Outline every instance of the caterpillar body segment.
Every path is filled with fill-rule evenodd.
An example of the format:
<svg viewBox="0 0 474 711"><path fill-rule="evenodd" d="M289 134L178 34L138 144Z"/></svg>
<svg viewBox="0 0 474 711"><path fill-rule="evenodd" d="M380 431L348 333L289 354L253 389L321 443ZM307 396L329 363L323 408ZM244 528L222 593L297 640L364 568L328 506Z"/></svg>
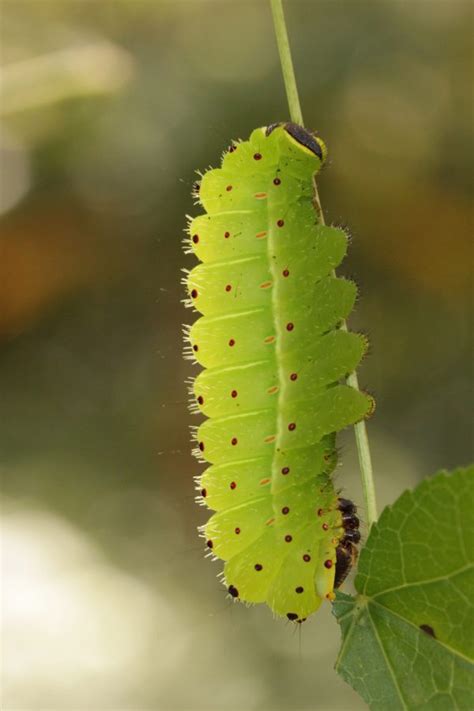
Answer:
<svg viewBox="0 0 474 711"><path fill-rule="evenodd" d="M368 347L365 337L339 329L355 303L356 287L351 281L335 277L333 271L346 255L347 237L342 230L320 224L314 204L313 176L319 170L326 151L321 139L292 123L254 130L248 141L233 144L219 168L205 172L196 193L205 213L191 220L189 227L189 246L201 262L187 276L187 296L200 315L188 332L189 351L204 368L192 386L196 405L207 418L196 431L198 454L211 464L200 479L200 498L215 512L202 530L208 548L225 562L224 573L230 595L247 602L265 602L277 614L299 622L316 610L347 572L349 543L331 475L336 463L335 436L339 430L368 416L373 408L372 398L344 384L341 380L356 368Z"/></svg>

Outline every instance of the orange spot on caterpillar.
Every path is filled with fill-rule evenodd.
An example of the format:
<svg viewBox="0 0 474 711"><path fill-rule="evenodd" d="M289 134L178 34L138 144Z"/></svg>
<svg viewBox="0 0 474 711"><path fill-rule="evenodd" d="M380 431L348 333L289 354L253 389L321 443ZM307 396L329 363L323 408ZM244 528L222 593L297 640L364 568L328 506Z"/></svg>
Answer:
<svg viewBox="0 0 474 711"><path fill-rule="evenodd" d="M273 443L276 439L276 435L271 435L266 437L265 436L264 441L266 443Z"/></svg>
<svg viewBox="0 0 474 711"><path fill-rule="evenodd" d="M230 486L230 489L233 490L235 489L237 485L235 481L232 481L229 486Z"/></svg>
<svg viewBox="0 0 474 711"><path fill-rule="evenodd" d="M275 520L274 518L270 518L270 519L266 521L266 525L268 526L273 525L273 524Z"/></svg>
<svg viewBox="0 0 474 711"><path fill-rule="evenodd" d="M225 291L228 292L230 292L232 288L233 287L229 284L228 283L225 287Z"/></svg>
<svg viewBox="0 0 474 711"><path fill-rule="evenodd" d="M325 598L332 602L333 601L336 599L336 596L334 592L330 592L326 594Z"/></svg>
<svg viewBox="0 0 474 711"><path fill-rule="evenodd" d="M256 236L257 239L261 239L266 237L267 233L266 231L264 231L257 233Z"/></svg>
<svg viewBox="0 0 474 711"><path fill-rule="evenodd" d="M267 193L263 193L264 192L260 193L255 193L254 197L257 199L263 199L267 198Z"/></svg>
<svg viewBox="0 0 474 711"><path fill-rule="evenodd" d="M268 394L274 394L278 392L279 388L279 386L271 386L267 391Z"/></svg>
<svg viewBox="0 0 474 711"><path fill-rule="evenodd" d="M272 286L272 282L270 281L266 281L268 282L263 282L260 286L261 289L267 289L271 287Z"/></svg>
<svg viewBox="0 0 474 711"><path fill-rule="evenodd" d="M269 344L273 343L276 339L276 337L272 335L273 336L269 336L264 339L264 343Z"/></svg>
<svg viewBox="0 0 474 711"><path fill-rule="evenodd" d="M231 395L232 398L236 398L238 394L239 393L235 390L232 390Z"/></svg>
<svg viewBox="0 0 474 711"><path fill-rule="evenodd" d="M269 483L270 483L271 479L269 478L264 478L258 483L263 486Z"/></svg>

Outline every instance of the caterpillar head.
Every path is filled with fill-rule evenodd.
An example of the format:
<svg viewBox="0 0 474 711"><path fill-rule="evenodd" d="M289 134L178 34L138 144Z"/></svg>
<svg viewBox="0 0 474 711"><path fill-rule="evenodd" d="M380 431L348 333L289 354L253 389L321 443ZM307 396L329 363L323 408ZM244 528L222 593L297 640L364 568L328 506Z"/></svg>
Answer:
<svg viewBox="0 0 474 711"><path fill-rule="evenodd" d="M277 127L282 127L287 137L292 143L297 145L306 153L314 154L319 160L321 165L325 162L327 155L327 149L325 144L319 136L305 128L297 124L289 122L283 123L275 123L268 126L265 133L268 137Z"/></svg>

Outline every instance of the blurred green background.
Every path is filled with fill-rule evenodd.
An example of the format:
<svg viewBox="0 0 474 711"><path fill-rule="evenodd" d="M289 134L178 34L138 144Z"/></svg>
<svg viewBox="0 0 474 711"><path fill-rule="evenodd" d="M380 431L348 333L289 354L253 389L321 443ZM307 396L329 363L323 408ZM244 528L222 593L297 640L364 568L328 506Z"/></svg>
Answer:
<svg viewBox="0 0 474 711"><path fill-rule="evenodd" d="M216 163L231 138L246 138L254 127L288 118L268 4L263 0L56 0L2 0L2 91L0 132L2 167L0 264L0 446L3 498L2 708L6 711L71 711L346 710L366 707L332 670L340 636L328 606L300 628L273 619L270 610L231 604L216 577L221 565L205 560L196 529L206 514L195 505L193 477L200 469L190 454L185 380L194 370L181 356L181 325L192 317L182 306L181 268L193 263L181 253L185 213L197 213L190 196L195 170ZM467 463L470 458L471 294L472 3L453 0L288 0L286 8L306 126L318 129L329 146L330 160L318 182L328 221L348 226L354 239L341 272L357 279L361 295L350 324L369 333L372 352L361 367L361 384L376 395L378 409L369 424L380 508L438 468ZM336 477L345 493L363 505L351 431L341 437L343 463Z"/></svg>

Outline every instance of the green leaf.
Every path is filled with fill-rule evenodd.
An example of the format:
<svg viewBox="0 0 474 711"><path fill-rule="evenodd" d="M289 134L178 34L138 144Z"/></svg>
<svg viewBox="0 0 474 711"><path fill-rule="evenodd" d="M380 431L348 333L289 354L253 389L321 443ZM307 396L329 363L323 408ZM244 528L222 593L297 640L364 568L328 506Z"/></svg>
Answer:
<svg viewBox="0 0 474 711"><path fill-rule="evenodd" d="M343 642L336 665L337 672L364 698L372 710L395 711L410 709L429 711L472 710L474 706L474 627L473 604L474 580L474 498L473 494L474 466L449 473L442 472L420 484L414 491L405 493L391 506L384 510L379 520L372 528L366 545L362 551L355 585L358 595L354 598L339 592L333 608L341 627Z"/></svg>

